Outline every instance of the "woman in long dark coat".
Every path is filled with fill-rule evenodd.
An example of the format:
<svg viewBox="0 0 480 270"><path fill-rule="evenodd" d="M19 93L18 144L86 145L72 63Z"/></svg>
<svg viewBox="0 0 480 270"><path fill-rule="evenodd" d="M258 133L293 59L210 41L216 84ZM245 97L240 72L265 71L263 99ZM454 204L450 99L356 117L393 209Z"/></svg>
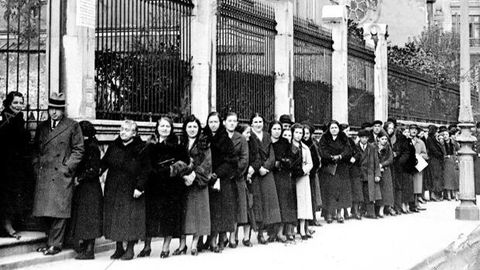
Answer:
<svg viewBox="0 0 480 270"><path fill-rule="evenodd" d="M394 204L393 184L392 179L391 171L391 167L393 164L393 152L391 147L389 143L389 138L386 132L382 130L377 136L378 144L378 149L379 161L381 173L381 179L380 184L382 199L376 203L381 206L380 207L378 212L378 216L383 217L384 209L390 215L396 215L392 208Z"/></svg>
<svg viewBox="0 0 480 270"><path fill-rule="evenodd" d="M438 133L438 128L435 126L431 126L429 129L429 133L426 144L428 156L429 156L429 165L426 169L430 172L426 175L431 179L426 180L431 184L431 199L435 201L441 200L443 199L444 179L444 158L446 154L444 146L440 142L443 138L441 134Z"/></svg>
<svg viewBox="0 0 480 270"><path fill-rule="evenodd" d="M210 183L212 187L209 194L210 198L211 232L209 242L210 250L218 254L224 246L225 239L220 239L220 248L217 242L219 233L234 232L236 228L237 215L236 186L236 176L238 165L238 158L235 154L235 149L232 141L229 137L223 125L222 119L217 112L211 112L207 119L207 125L205 129L205 134L209 139L212 155L212 166L213 178Z"/></svg>
<svg viewBox="0 0 480 270"><path fill-rule="evenodd" d="M238 118L237 114L233 112L229 112L225 118L224 123L227 133L233 144L234 148L234 156L238 159L237 170L235 177L237 210L237 217L235 227L235 233L231 233L228 246L232 248L236 248L238 244L237 236L238 230L238 225L244 225L248 223L247 206L247 189L245 175L248 168L249 159L248 144L244 136L235 130L238 124ZM248 227L243 227L245 233Z"/></svg>
<svg viewBox="0 0 480 270"><path fill-rule="evenodd" d="M121 124L120 135L108 148L106 153L101 162L101 171L102 173L108 169L104 190L104 235L106 239L116 241L116 249L111 258L114 259L131 260L134 256L133 252L134 244L140 239L145 239L145 200L143 194L145 184L147 180L150 166L148 158L148 153L146 145L137 134L138 130L136 123L130 120L127 120ZM127 250L123 249L123 241L127 241Z"/></svg>
<svg viewBox="0 0 480 270"><path fill-rule="evenodd" d="M258 147L259 155L259 159L261 166L256 172L252 181L254 196L254 207L255 215L261 219L256 221L259 225L257 239L260 244L267 244L263 234L264 230L269 226L281 222L280 208L277 195L274 177L272 171L275 165L275 155L270 135L266 132L263 131L264 127L264 119L260 114L256 113L251 117L250 121L253 133L251 139Z"/></svg>
<svg viewBox="0 0 480 270"><path fill-rule="evenodd" d="M320 187L318 173L320 166L320 158L317 145L314 142L312 137L314 132L314 128L312 126L307 124L308 125L304 125L304 137L302 141L305 145L309 147L313 163L313 167L311 170L309 175L310 179L311 196L313 215L313 223L317 226L322 226L316 218L316 212L321 210L322 204L321 192Z"/></svg>
<svg viewBox="0 0 480 270"><path fill-rule="evenodd" d="M164 237L162 251L159 257L164 258L170 256L170 243L172 238L180 238L183 233L182 227L185 208L185 203L186 185L183 176L190 172L192 164L188 155L187 149L181 146L177 137L174 133L173 126L173 122L171 118L164 116L157 121L155 132L156 137L158 140L156 144L151 144L149 151L152 170L147 183L146 192L146 237L144 249L139 255L140 257L150 255L152 237ZM181 251L177 250L175 254Z"/></svg>
<svg viewBox="0 0 480 270"><path fill-rule="evenodd" d="M0 147L1 151L0 158L0 220L2 228L9 237L20 239L20 235L17 233L12 224L16 215L22 214L22 206L25 208L26 201L22 201L23 194L22 189L28 185L27 181L31 176L32 168L26 158L28 142L30 137L28 132L25 127L25 123L22 111L24 104L24 99L22 94L18 92L10 92L3 102L4 109L1 113L0 122Z"/></svg>
<svg viewBox="0 0 480 270"><path fill-rule="evenodd" d="M456 199L456 193L459 189L459 178L458 161L457 152L459 148L457 143L453 139L446 129L442 131L445 150L446 155L444 161L445 166L444 167L444 175L445 187L444 185L445 193L445 197L447 200Z"/></svg>
<svg viewBox="0 0 480 270"><path fill-rule="evenodd" d="M293 231L294 225L297 221L297 213L296 196L295 183L292 178L291 173L291 169L292 155L291 146L287 139L282 137L282 124L278 121L272 121L269 126L269 130L275 155L275 165L273 172L280 209L281 221L274 235L272 234L273 239L284 243L286 240L293 241L294 239Z"/></svg>
<svg viewBox="0 0 480 270"><path fill-rule="evenodd" d="M327 223L331 223L333 220L332 214L336 212L338 222L344 222L344 216L343 212L345 208L351 207L352 202L351 189L351 185L349 177L349 163L352 152L347 137L344 132L340 132L340 126L338 122L334 120L327 125L327 131L320 140L320 152L322 164L322 172L321 177L322 181L325 181L326 195L327 196L324 200L328 213L326 218Z"/></svg>
<svg viewBox="0 0 480 270"><path fill-rule="evenodd" d="M387 129L387 133L389 136L394 158L394 162L392 168L392 176L394 191L394 201L396 213L409 213L409 210L407 206L410 201L413 201L413 175L416 171L415 166L416 162L415 149L410 139L409 139L403 135L401 130L399 129L392 128L393 123L389 122Z"/></svg>
<svg viewBox="0 0 480 270"><path fill-rule="evenodd" d="M261 213L255 212L254 209L253 196L254 198L253 191L254 187L252 184L252 180L254 173L260 169L261 165L260 156L258 146L251 138L251 127L246 124L239 124L236 130L245 138L248 143L249 162L247 170L244 176L247 186L247 209L248 223L244 225L244 237L242 241L242 244L247 247L251 247L253 246L250 240L252 230L257 231L258 227L256 223L256 215L260 213L260 220L261 218Z"/></svg>
<svg viewBox="0 0 480 270"><path fill-rule="evenodd" d="M93 125L87 121L80 121L80 126L85 139L84 142L85 151L82 160L77 169L75 179L78 184L74 190L72 206L72 215L71 222L72 238L76 241L82 241L79 252L76 259L94 259L94 247L95 239L102 236L103 227L103 194L101 185L99 180L100 164L100 152L98 142L95 137L96 131Z"/></svg>
<svg viewBox="0 0 480 270"><path fill-rule="evenodd" d="M201 134L201 122L193 115L188 117L184 122L182 130L182 147L188 150L191 159L193 164L192 172L184 177L187 187L183 226L183 231L184 235L181 237L180 246L174 254L179 253L186 252L186 235L193 235L191 250L191 254L195 256L198 255L198 251L197 246L200 236L209 235L211 230L210 219L210 213L208 185L211 175L211 167L212 161L210 148L206 137Z"/></svg>

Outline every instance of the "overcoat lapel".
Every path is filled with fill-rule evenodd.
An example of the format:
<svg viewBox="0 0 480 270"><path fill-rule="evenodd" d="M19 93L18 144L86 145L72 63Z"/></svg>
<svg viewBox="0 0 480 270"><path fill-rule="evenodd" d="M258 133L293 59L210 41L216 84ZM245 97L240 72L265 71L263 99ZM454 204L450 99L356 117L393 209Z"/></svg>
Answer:
<svg viewBox="0 0 480 270"><path fill-rule="evenodd" d="M45 142L44 145L48 144L49 142L62 133L69 128L69 126L65 120L66 119L62 119L59 123L54 130L50 130L51 122L48 122L48 134Z"/></svg>

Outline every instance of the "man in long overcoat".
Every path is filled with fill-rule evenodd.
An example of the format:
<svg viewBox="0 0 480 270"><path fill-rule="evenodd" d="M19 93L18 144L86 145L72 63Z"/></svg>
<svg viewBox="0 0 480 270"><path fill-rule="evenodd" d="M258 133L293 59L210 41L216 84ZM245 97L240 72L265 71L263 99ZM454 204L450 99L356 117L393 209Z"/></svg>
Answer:
<svg viewBox="0 0 480 270"><path fill-rule="evenodd" d="M35 136L35 145L34 166L36 174L36 186L34 200L33 214L34 216L43 218L47 226L47 234L48 236L47 247L37 249L47 255L55 255L61 251L64 238L67 221L71 214L71 205L74 185L72 177L83 156L84 150L83 136L79 124L73 120L64 116L65 104L65 99L63 94L54 93L49 99L49 119L38 124Z"/></svg>

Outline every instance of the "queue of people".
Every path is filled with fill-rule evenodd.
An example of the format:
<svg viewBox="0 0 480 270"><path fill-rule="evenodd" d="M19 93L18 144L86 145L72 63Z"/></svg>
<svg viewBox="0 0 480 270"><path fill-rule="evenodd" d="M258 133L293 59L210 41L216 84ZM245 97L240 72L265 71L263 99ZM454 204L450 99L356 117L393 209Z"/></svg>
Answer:
<svg viewBox="0 0 480 270"><path fill-rule="evenodd" d="M46 246L37 250L47 255L55 255L62 250L66 233L79 245L77 259L94 259L94 240L102 236L117 243L112 259L132 260L135 256L133 247L141 240L144 245L137 257L149 257L152 251L151 238L163 238L163 243L160 258L185 254L189 248L192 256L208 250L218 254L226 248L235 249L239 244L239 230L243 231L242 246L253 247L252 232L256 232L257 244L264 245L273 242L294 242L297 235L304 241L314 237L313 226L320 226L322 217L329 223L363 218L376 219L425 210L421 205L427 200L455 199L458 191L458 171L456 129L431 126L427 134L416 125L399 127L394 119L365 123L357 133L351 132L348 124L330 120L319 137L312 125L305 123L293 123L287 114L268 123L261 114L253 114L248 124L239 123L238 115L233 112L223 115L217 112L210 113L203 128L200 120L192 115L185 118L180 137L175 134L172 119L164 115L156 122L155 133L147 143L139 137L137 124L132 119L122 122L118 137L109 146L105 154L101 156L94 126L88 121L76 122L64 116L65 100L62 94L54 94L49 100L49 119L38 125L34 141L35 145L33 168L37 180L32 214L45 222L48 239ZM0 143L10 136L16 141L9 156L1 162L12 188L0 196L2 225L10 237L20 237L13 227L11 213L15 211L15 188L14 179L28 162L15 158L28 141L20 108L23 103L23 95L12 91L4 103ZM180 239L178 247L170 254L172 238ZM103 190L99 179L103 172L107 172ZM187 236L193 236L188 249ZM422 160L429 164L425 167L420 166Z"/></svg>

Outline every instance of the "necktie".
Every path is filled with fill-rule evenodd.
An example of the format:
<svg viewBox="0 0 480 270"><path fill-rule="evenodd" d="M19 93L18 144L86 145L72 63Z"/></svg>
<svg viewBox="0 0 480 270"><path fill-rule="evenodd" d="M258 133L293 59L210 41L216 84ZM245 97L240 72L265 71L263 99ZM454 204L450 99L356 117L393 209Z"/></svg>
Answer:
<svg viewBox="0 0 480 270"><path fill-rule="evenodd" d="M57 124L58 121L54 120L53 119L52 130L56 128Z"/></svg>

